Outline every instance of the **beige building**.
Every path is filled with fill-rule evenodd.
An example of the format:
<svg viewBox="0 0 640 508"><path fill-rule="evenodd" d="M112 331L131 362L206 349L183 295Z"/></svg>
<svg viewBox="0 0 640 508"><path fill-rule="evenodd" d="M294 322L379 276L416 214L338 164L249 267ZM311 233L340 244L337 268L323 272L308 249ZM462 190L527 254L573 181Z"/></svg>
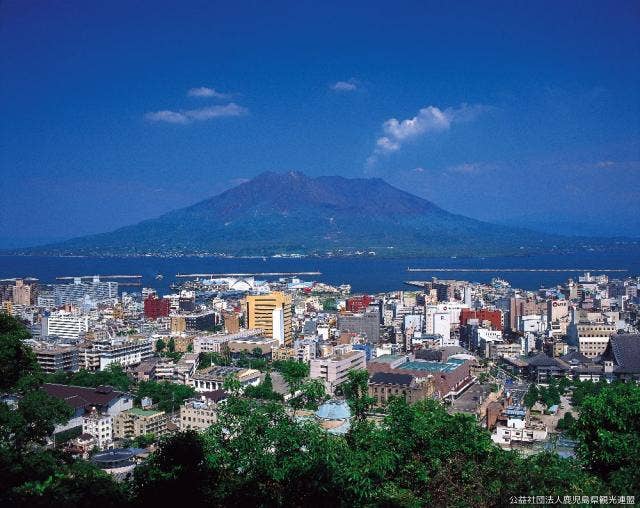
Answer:
<svg viewBox="0 0 640 508"><path fill-rule="evenodd" d="M381 406L385 405L388 401L390 397L403 397L407 403L411 404L430 397L435 393L435 383L432 377L428 377L423 379L416 379L413 375L383 372L376 372L370 377L368 391L369 395L375 399L375 404Z"/></svg>
<svg viewBox="0 0 640 508"><path fill-rule="evenodd" d="M31 286L25 285L22 280L18 279L13 287L13 303L17 305L29 306L31 299Z"/></svg>
<svg viewBox="0 0 640 508"><path fill-rule="evenodd" d="M202 396L200 399L187 399L180 408L180 431L190 430L203 431L213 424L217 422L217 412L218 404L223 398L213 399Z"/></svg>
<svg viewBox="0 0 640 508"><path fill-rule="evenodd" d="M261 328L264 332L265 336L278 339L284 345L289 347L292 343L292 300L291 296L282 292L270 292L272 293L261 295L251 295L246 297L246 305L248 325L248 329Z"/></svg>
<svg viewBox="0 0 640 508"><path fill-rule="evenodd" d="M273 353L273 350L278 348L278 341L275 339L260 337L246 337L229 341L228 346L228 350L232 356L241 353L252 354L255 349L260 349L263 355L269 355Z"/></svg>
<svg viewBox="0 0 640 508"><path fill-rule="evenodd" d="M616 326L612 324L600 323L580 323L575 325L578 339L578 348L581 353L590 358L593 358L604 353L611 336L616 333Z"/></svg>
<svg viewBox="0 0 640 508"><path fill-rule="evenodd" d="M117 415L114 421L114 433L115 437L120 439L129 438L133 438L147 434L154 434L157 438L167 433L167 418L164 411L146 410L138 408L132 408Z"/></svg>
<svg viewBox="0 0 640 508"><path fill-rule="evenodd" d="M222 315L225 331L226 333L230 334L234 334L240 332L240 323L239 316L234 312L222 310Z"/></svg>
<svg viewBox="0 0 640 508"><path fill-rule="evenodd" d="M333 395L336 387L347 380L349 370L366 368L365 352L360 350L351 350L347 347L335 347L333 356L325 358L317 358L310 361L310 377L324 380L327 391L330 395Z"/></svg>
<svg viewBox="0 0 640 508"><path fill-rule="evenodd" d="M283 348L272 349L272 361L281 361L292 360L296 358L296 350L292 348L287 348L283 347Z"/></svg>
<svg viewBox="0 0 640 508"><path fill-rule="evenodd" d="M170 316L170 330L171 334L178 334L186 332L186 319L182 316Z"/></svg>

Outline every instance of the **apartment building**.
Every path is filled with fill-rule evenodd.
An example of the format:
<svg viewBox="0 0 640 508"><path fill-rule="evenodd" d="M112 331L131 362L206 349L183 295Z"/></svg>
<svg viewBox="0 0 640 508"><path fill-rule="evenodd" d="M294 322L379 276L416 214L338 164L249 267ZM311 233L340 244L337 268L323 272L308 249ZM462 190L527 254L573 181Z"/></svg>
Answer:
<svg viewBox="0 0 640 508"><path fill-rule="evenodd" d="M37 361L41 368L46 373L54 373L60 371L71 372L75 372L79 370L79 359L78 361L79 352L78 348L73 346L52 345L50 344L42 343L33 348Z"/></svg>
<svg viewBox="0 0 640 508"><path fill-rule="evenodd" d="M355 350L345 347L335 347L333 356L324 358L317 358L310 361L310 378L322 379L325 383L327 391L330 395L333 395L336 387L347 380L348 372L352 370L366 368L366 355L365 351L359 350Z"/></svg>
<svg viewBox="0 0 640 508"><path fill-rule="evenodd" d="M578 323L573 330L573 337L577 337L578 350L588 358L594 358L602 354L606 349L611 336L617 332L615 324L599 323Z"/></svg>
<svg viewBox="0 0 640 508"><path fill-rule="evenodd" d="M93 437L98 448L102 450L113 447L113 417L107 414L101 414L95 411L83 416L82 429L83 434L87 434Z"/></svg>
<svg viewBox="0 0 640 508"><path fill-rule="evenodd" d="M80 362L86 370L92 371L103 370L110 364L115 363L124 367L133 365L137 365L153 356L153 339L139 336L137 337L129 337L106 340L93 341L85 343L80 347Z"/></svg>
<svg viewBox="0 0 640 508"><path fill-rule="evenodd" d="M117 439L133 438L147 434L154 434L157 438L167 433L167 418L164 411L159 411L136 408L132 408L117 415L114 421L114 434Z"/></svg>

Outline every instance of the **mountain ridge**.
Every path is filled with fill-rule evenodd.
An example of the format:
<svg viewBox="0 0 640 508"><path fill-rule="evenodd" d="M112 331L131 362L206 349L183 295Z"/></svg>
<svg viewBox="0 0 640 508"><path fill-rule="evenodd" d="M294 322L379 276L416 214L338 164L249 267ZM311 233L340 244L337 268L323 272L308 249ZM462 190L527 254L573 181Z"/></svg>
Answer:
<svg viewBox="0 0 640 508"><path fill-rule="evenodd" d="M62 242L15 251L22 254L78 255L174 255L200 254L238 256L289 254L314 255L336 255L368 252L383 256L483 256L539 253L572 248L580 239L542 233L485 222L452 213L427 200L397 188L378 178L347 178L340 176L323 176L312 178L300 172L277 173L268 171L206 200L114 231L75 238Z"/></svg>

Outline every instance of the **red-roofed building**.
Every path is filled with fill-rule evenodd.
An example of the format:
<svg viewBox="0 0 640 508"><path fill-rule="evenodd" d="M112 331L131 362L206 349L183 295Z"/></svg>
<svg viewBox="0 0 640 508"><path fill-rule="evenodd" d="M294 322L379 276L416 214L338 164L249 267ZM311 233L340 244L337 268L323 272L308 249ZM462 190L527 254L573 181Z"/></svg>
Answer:
<svg viewBox="0 0 640 508"><path fill-rule="evenodd" d="M462 309L460 316L460 325L463 326L467 324L470 319L478 319L480 322L485 321L489 321L493 329L501 331L503 330L503 321L502 312L499 310L490 310L484 309L478 310L466 309Z"/></svg>
<svg viewBox="0 0 640 508"><path fill-rule="evenodd" d="M373 302L373 298L367 295L352 297L346 300L346 309L347 311L356 313L365 310L369 304Z"/></svg>
<svg viewBox="0 0 640 508"><path fill-rule="evenodd" d="M151 319L156 319L160 317L168 317L170 310L170 304L169 300L164 298L160 299L154 294L151 294L148 298L144 300L144 314L146 318Z"/></svg>

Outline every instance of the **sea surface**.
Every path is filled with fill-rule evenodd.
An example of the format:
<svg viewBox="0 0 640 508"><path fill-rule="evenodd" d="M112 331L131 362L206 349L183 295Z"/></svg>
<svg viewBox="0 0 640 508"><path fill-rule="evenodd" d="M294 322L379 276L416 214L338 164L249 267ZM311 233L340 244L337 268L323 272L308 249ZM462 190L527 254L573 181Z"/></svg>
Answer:
<svg viewBox="0 0 640 508"><path fill-rule="evenodd" d="M596 252L562 255L544 255L521 257L463 258L379 258L369 257L347 258L250 258L184 257L171 258L161 257L80 257L0 256L0 278L35 277L43 283L55 283L58 276L113 275L141 275L143 284L158 289L162 294L170 292L169 285L179 279L175 279L175 274L202 273L310 272L319 271L321 275L303 276L302 280L315 280L335 285L350 284L353 292L380 292L410 288L403 283L409 280L454 279L467 280L475 282L488 282L494 277L500 277L510 282L512 286L530 290L562 284L588 270L594 273L605 273L618 278L640 274L640 250L634 249L626 253L620 252L606 253ZM407 272L408 268L451 269L451 271ZM513 269L534 270L551 269L560 271L504 271ZM155 279L158 274L164 275L162 280ZM278 277L255 277L267 280ZM133 292L140 288L124 289ZM617 269L625 272L610 272Z"/></svg>

